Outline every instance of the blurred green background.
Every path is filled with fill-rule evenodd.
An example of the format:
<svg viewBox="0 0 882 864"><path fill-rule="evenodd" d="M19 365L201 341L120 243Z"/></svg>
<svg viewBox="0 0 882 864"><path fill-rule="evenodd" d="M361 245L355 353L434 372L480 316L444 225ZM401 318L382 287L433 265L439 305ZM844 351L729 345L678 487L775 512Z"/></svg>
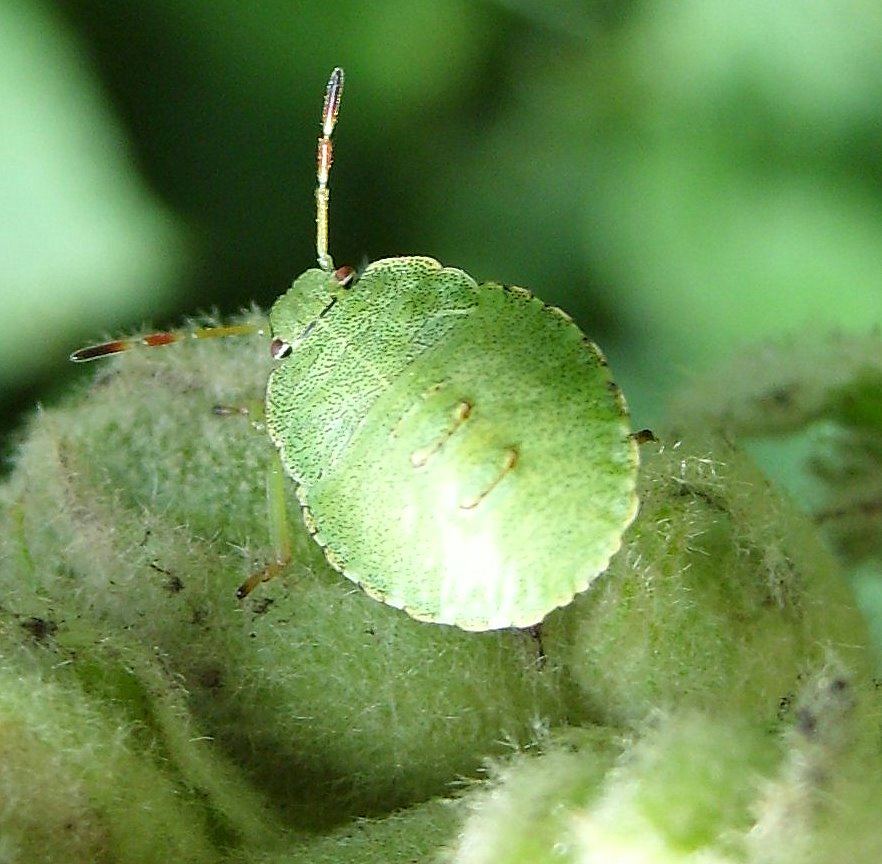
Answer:
<svg viewBox="0 0 882 864"><path fill-rule="evenodd" d="M882 320L882 9L877 2L647 0L643 2L376 0L372 3L210 0L4 0L0 7L0 380L6 434L20 416L87 373L66 361L71 349L111 334L180 322L184 314L212 308L231 313L252 300L265 306L314 260L314 156L323 88L333 65L346 68L347 88L337 132L331 203L331 248L337 263L359 264L392 254L429 254L484 278L519 284L566 308L607 352L640 426L657 424L668 394L677 384L765 338L805 330L864 330Z"/></svg>

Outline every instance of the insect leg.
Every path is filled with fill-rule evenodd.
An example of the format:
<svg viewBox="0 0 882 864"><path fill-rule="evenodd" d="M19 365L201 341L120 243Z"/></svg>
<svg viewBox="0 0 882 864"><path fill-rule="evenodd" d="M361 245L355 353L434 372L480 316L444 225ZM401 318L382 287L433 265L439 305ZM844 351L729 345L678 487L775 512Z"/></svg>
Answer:
<svg viewBox="0 0 882 864"><path fill-rule="evenodd" d="M274 559L261 569L251 574L237 590L235 595L239 599L244 599L261 583L268 581L283 572L292 559L292 546L285 499L285 477L280 458L276 453L273 458L266 477L269 530L274 552Z"/></svg>
<svg viewBox="0 0 882 864"><path fill-rule="evenodd" d="M467 510L473 509L479 505L509 472L513 470L517 464L519 456L517 448L513 446L508 446L502 452L501 463L489 483L477 493L461 501L459 505L460 509Z"/></svg>
<svg viewBox="0 0 882 864"><path fill-rule="evenodd" d="M451 413L450 419L447 426L440 430L435 440L426 446L414 451L411 455L411 464L416 468L423 467L433 455L439 451L446 442L463 424L471 416L472 405L470 401L463 399L458 402Z"/></svg>
<svg viewBox="0 0 882 864"><path fill-rule="evenodd" d="M159 347L189 339L202 339L244 335L263 332L261 326L255 323L239 324L197 328L192 330L159 331L145 336L114 340L81 348L71 354L69 359L74 362L85 362L120 353L140 347Z"/></svg>

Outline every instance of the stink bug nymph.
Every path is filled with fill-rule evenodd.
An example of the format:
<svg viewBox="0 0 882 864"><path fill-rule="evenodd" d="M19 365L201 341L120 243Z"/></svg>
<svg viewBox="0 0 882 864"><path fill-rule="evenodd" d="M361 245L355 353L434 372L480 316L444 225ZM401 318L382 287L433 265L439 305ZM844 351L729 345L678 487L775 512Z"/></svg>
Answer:
<svg viewBox="0 0 882 864"><path fill-rule="evenodd" d="M328 250L328 176L333 156L332 137L343 87L343 71L335 68L327 87L317 156L317 268L306 270L271 307L272 355L276 362L266 388L265 423L286 472L295 483L305 522L332 566L377 599L420 619L477 631L531 626L587 588L608 565L636 511L637 442L631 434L625 402L611 378L603 354L561 310L547 305L524 289L476 281L466 273L426 257L393 257L372 262L357 278L351 268L336 269ZM147 336L85 348L71 356L79 362L141 345L167 344L185 336L226 336L249 329L237 326ZM279 562L245 583L240 596L285 565L284 549Z"/></svg>

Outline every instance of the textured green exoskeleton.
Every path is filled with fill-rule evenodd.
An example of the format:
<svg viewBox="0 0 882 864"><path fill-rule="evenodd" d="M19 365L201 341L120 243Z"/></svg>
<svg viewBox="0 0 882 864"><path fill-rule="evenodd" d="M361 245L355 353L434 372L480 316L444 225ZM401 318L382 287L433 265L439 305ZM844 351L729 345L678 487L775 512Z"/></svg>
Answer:
<svg viewBox="0 0 882 864"><path fill-rule="evenodd" d="M426 257L388 258L371 263L356 280L350 268L335 269L328 251L328 175L332 159L331 141L344 80L338 68L329 81L318 148L317 245L319 268L306 271L274 305L270 315L273 357L278 361L266 388L266 425L287 473L296 483L305 521L332 565L374 597L419 619L477 630L531 626L587 588L606 567L636 513L637 443L630 433L626 406L600 351L561 310L546 305L523 289L476 283L468 274ZM157 346L181 337L162 333L80 350L72 359L85 360L125 350L138 342ZM288 553L281 550L278 561L240 587L240 597L284 566ZM217 336L242 331L235 328L207 328L190 335Z"/></svg>
<svg viewBox="0 0 882 864"><path fill-rule="evenodd" d="M292 348L270 376L267 392L267 427L289 474L297 482L305 519L333 565L375 597L418 618L478 630L531 625L584 589L606 567L635 511L636 445L630 436L625 407L600 352L565 315L521 289L477 283L465 273L425 257L401 257L372 262L352 288L342 288L333 275L318 269L305 272L275 304L270 317L274 337Z"/></svg>

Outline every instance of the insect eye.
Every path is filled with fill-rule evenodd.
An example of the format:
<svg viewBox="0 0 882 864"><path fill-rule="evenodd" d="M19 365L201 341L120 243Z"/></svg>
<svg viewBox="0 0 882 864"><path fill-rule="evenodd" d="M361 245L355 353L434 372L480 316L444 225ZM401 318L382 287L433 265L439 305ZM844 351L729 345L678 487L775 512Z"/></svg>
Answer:
<svg viewBox="0 0 882 864"><path fill-rule="evenodd" d="M270 352L273 359L278 360L284 359L292 353L292 348L291 344L275 337L271 342L270 347Z"/></svg>
<svg viewBox="0 0 882 864"><path fill-rule="evenodd" d="M343 287L350 287L355 275L355 269L350 266L343 266L334 271L334 279Z"/></svg>

